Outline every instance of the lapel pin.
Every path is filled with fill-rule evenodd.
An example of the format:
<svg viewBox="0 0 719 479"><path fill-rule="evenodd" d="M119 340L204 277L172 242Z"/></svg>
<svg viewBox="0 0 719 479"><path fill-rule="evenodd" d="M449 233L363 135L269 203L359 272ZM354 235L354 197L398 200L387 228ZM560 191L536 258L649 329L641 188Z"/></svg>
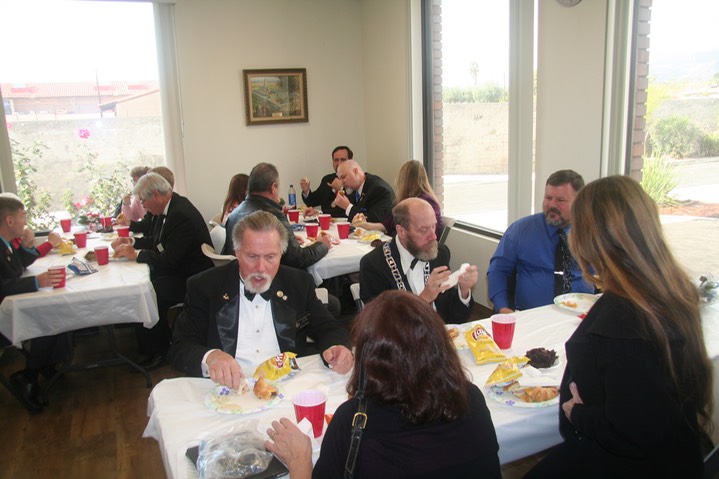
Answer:
<svg viewBox="0 0 719 479"><path fill-rule="evenodd" d="M228 301L230 299L228 293L224 293L222 297L225 301Z"/></svg>

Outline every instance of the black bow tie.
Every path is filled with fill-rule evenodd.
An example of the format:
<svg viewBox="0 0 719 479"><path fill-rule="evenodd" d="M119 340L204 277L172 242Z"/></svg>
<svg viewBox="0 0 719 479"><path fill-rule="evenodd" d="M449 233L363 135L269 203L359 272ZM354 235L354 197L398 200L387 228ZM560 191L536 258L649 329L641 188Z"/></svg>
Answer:
<svg viewBox="0 0 719 479"><path fill-rule="evenodd" d="M249 291L245 285L244 291L244 295L249 301L253 301L256 295L257 294L261 294L260 295L264 300L269 301L272 296L272 292L270 288L266 291L262 293L254 293Z"/></svg>
<svg viewBox="0 0 719 479"><path fill-rule="evenodd" d="M414 258L411 263L410 267L410 271L411 270L416 266L419 261L419 259L418 258Z"/></svg>

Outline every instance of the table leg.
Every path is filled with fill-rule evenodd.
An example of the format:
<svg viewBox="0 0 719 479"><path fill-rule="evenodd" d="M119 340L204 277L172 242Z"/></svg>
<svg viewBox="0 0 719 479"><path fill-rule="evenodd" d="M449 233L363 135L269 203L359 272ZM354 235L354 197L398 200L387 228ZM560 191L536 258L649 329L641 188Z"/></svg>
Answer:
<svg viewBox="0 0 719 479"><path fill-rule="evenodd" d="M48 405L48 395L50 390L56 381L64 374L70 372L93 369L99 367L113 366L123 364L127 364L145 376L147 389L152 389L153 383L150 374L136 363L120 353L117 349L114 336L114 329L113 325L100 326L106 330L110 347L113 358L78 364L72 364L74 356L74 335L72 331L67 336L69 343L69 350L68 359L64 366L58 370L45 386L42 391L41 398L44 404Z"/></svg>

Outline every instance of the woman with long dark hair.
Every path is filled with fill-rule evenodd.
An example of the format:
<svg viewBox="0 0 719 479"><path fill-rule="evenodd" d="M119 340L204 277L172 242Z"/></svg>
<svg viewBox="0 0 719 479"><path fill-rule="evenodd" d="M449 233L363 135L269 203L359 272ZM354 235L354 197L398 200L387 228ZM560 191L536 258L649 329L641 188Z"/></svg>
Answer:
<svg viewBox="0 0 719 479"><path fill-rule="evenodd" d="M482 393L468 379L442 320L429 304L409 292L394 290L384 292L367 305L356 319L352 332L352 341L355 347L354 369L346 387L351 399L339 406L326 432L318 461L312 471L310 439L299 431L292 421L283 418L280 422L275 421L268 433L272 440L265 446L287 464L292 478L342 478L349 450L353 416L358 410L358 390L362 388L366 403L367 421L357 455L354 478L501 478L496 434Z"/></svg>
<svg viewBox="0 0 719 479"><path fill-rule="evenodd" d="M656 205L635 180L625 176L613 176L593 181L580 190L572 206L572 230L569 236L569 246L586 279L604 292L566 344L567 364L560 391L560 429L565 441L527 474L526 478L609 478L668 477L702 478L703 457L702 446L710 445L712 390L711 366L704 345L697 289L674 258L663 237Z"/></svg>

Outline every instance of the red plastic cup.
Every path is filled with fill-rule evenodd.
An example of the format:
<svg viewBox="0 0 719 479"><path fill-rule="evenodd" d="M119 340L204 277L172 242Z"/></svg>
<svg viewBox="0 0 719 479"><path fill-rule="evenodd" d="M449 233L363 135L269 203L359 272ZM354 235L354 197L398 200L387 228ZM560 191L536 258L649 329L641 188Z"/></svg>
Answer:
<svg viewBox="0 0 719 479"><path fill-rule="evenodd" d="M60 220L61 227L63 232L68 233L71 231L71 227L72 223L71 219L67 218Z"/></svg>
<svg viewBox="0 0 719 479"><path fill-rule="evenodd" d="M300 210L294 209L292 209L287 211L288 218L291 223L298 223L299 221Z"/></svg>
<svg viewBox="0 0 719 479"><path fill-rule="evenodd" d="M98 265L107 265L109 262L109 250L108 246L102 246L94 248L95 255Z"/></svg>
<svg viewBox="0 0 719 479"><path fill-rule="evenodd" d="M129 237L129 232L130 234L129 227L127 226L116 226L115 230L117 231L118 237Z"/></svg>
<svg viewBox="0 0 719 479"><path fill-rule="evenodd" d="M336 225L338 233L339 238L342 239L347 239L349 235L350 231L350 223L348 222L337 222Z"/></svg>
<svg viewBox="0 0 719 479"><path fill-rule="evenodd" d="M309 224L305 224L305 228L308 238L316 238L318 233L319 228L318 224L307 223Z"/></svg>
<svg viewBox="0 0 719 479"><path fill-rule="evenodd" d="M302 419L307 418L312 425L314 437L317 438L321 436L324 428L324 417L327 397L324 392L317 390L305 390L292 397L292 402L295 410L296 420L299 423Z"/></svg>
<svg viewBox="0 0 719 479"><path fill-rule="evenodd" d="M101 224L103 228L107 228L112 226L112 217L108 216L102 216L100 219Z"/></svg>
<svg viewBox="0 0 719 479"><path fill-rule="evenodd" d="M75 243L78 248L85 248L87 244L87 232L76 232L75 234L74 232L74 237Z"/></svg>
<svg viewBox="0 0 719 479"><path fill-rule="evenodd" d="M319 216L318 214L318 219L320 227L323 230L328 230L330 227L331 219L331 215L329 214L320 214Z"/></svg>
<svg viewBox="0 0 719 479"><path fill-rule="evenodd" d="M516 317L509 314L497 314L492 316L491 315L492 327L492 335L495 342L500 349L509 349L512 344L516 321Z"/></svg>
<svg viewBox="0 0 719 479"><path fill-rule="evenodd" d="M55 265L57 266L52 266L48 268L48 271L58 271L62 273L62 277L61 282L52 288L56 289L65 287L66 283L66 266L62 265Z"/></svg>

